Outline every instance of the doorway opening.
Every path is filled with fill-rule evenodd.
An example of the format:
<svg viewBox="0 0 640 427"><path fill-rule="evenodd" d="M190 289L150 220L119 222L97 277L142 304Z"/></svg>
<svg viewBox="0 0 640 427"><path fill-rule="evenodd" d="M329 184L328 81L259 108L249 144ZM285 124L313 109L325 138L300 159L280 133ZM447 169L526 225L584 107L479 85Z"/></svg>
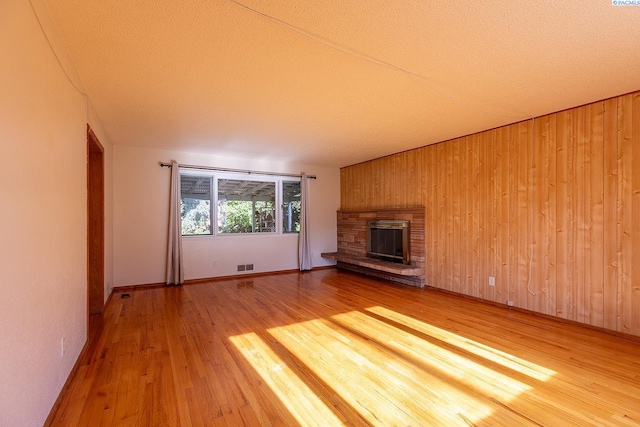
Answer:
<svg viewBox="0 0 640 427"><path fill-rule="evenodd" d="M87 127L87 296L88 318L90 319L92 315L101 314L104 308L104 149L88 124ZM89 334L91 334L91 323L89 320Z"/></svg>

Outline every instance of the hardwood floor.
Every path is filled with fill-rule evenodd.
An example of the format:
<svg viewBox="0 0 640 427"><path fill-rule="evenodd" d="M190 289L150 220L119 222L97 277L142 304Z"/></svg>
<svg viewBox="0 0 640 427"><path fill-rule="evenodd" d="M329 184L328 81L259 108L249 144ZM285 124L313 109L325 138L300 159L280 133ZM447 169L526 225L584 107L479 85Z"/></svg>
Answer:
<svg viewBox="0 0 640 427"><path fill-rule="evenodd" d="M301 274L293 273L191 285L134 290L125 300L115 293L105 311L102 333L92 342L53 418L51 426L145 426L332 425L496 426L640 425L640 342L630 340L433 291L396 285L330 269Z"/></svg>

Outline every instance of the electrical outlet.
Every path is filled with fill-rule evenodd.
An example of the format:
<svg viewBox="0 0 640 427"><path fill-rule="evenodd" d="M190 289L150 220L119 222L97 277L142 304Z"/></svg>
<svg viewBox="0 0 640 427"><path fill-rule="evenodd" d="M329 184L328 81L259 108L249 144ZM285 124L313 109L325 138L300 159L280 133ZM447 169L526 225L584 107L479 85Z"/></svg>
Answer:
<svg viewBox="0 0 640 427"><path fill-rule="evenodd" d="M246 264L246 270L249 271L253 270L254 269L254 265L252 264Z"/></svg>
<svg viewBox="0 0 640 427"><path fill-rule="evenodd" d="M66 338L64 337L62 338L61 339L61 345L60 349L61 353L61 357L64 357L66 353Z"/></svg>
<svg viewBox="0 0 640 427"><path fill-rule="evenodd" d="M488 282L489 286L495 286L495 277L493 276L489 276L489 280Z"/></svg>
<svg viewBox="0 0 640 427"><path fill-rule="evenodd" d="M212 267L214 267L214 268L218 266L218 261L219 260L216 259L212 260Z"/></svg>
<svg viewBox="0 0 640 427"><path fill-rule="evenodd" d="M512 307L514 306L514 302L510 300L507 301L507 306Z"/></svg>
<svg viewBox="0 0 640 427"><path fill-rule="evenodd" d="M246 265L237 265L237 270L238 272L245 271L246 267Z"/></svg>

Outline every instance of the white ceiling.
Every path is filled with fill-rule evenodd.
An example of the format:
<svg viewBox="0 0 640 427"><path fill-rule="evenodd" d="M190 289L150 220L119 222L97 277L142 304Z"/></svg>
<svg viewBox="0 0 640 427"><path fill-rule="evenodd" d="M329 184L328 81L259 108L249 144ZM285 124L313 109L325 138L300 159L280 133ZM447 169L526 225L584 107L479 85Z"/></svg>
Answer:
<svg viewBox="0 0 640 427"><path fill-rule="evenodd" d="M96 110L114 144L138 146L323 165L344 166L514 122L640 89L640 7L613 6L611 0L489 0L279 0L144 0L128 1L46 0Z"/></svg>

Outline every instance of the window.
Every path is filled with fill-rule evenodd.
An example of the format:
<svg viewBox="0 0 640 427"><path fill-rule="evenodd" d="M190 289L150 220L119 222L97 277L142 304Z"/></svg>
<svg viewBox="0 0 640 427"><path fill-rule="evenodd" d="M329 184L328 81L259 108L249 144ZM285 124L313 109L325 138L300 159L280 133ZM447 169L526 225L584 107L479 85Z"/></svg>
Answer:
<svg viewBox="0 0 640 427"><path fill-rule="evenodd" d="M254 233L275 232L275 212L276 190L275 182L270 182L229 179L218 179L218 233Z"/></svg>
<svg viewBox="0 0 640 427"><path fill-rule="evenodd" d="M187 236L216 234L221 235L267 233L298 233L300 228L300 181L290 178L284 181L281 177L273 176L224 173L212 175L194 173L181 174L181 207L182 235Z"/></svg>
<svg viewBox="0 0 640 427"><path fill-rule="evenodd" d="M181 175L181 223L182 235L203 235L212 234L211 224L212 212L211 193L212 195L212 177L202 176Z"/></svg>
<svg viewBox="0 0 640 427"><path fill-rule="evenodd" d="M300 230L301 191L300 186L300 182L283 181L282 185L283 191L282 217L283 221L283 233L299 232Z"/></svg>

